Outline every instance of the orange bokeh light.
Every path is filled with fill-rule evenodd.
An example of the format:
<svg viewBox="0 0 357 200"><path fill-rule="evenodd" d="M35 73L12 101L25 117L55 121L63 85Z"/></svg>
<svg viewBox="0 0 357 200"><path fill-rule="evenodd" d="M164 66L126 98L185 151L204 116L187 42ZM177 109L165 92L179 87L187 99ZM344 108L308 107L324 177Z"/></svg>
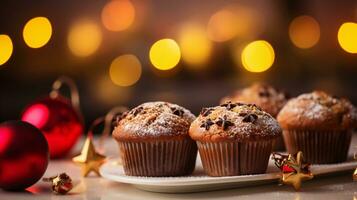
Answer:
<svg viewBox="0 0 357 200"><path fill-rule="evenodd" d="M300 16L294 19L291 23L289 27L289 34L290 38L294 45L300 48L305 49L310 48L317 44L320 38L320 27L318 22L312 17L304 15L305 16Z"/></svg>
<svg viewBox="0 0 357 200"><path fill-rule="evenodd" d="M128 0L112 0L103 7L101 18L102 16L102 22L105 27L106 28L111 31L122 31L130 27L134 21L135 17L135 9L132 3Z"/></svg>
<svg viewBox="0 0 357 200"><path fill-rule="evenodd" d="M212 40L218 42L223 42L231 39L236 36L237 32L236 27L235 14L229 10L220 10L211 17L208 23L207 29L208 37Z"/></svg>

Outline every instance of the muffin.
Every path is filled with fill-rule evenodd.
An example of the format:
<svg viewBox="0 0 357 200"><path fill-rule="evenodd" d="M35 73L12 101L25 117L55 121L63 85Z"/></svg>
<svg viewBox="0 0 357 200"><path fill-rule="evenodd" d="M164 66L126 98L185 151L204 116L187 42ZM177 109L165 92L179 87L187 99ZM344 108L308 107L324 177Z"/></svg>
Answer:
<svg viewBox="0 0 357 200"><path fill-rule="evenodd" d="M170 176L181 176L191 174L194 170L197 152L197 148L196 144L189 136L188 131L191 123L196 117L188 110L175 104L164 102L149 102L140 105L123 115L118 121L116 126L113 131L113 136L119 145L121 158L123 163L123 167L126 175L135 176L149 176L153 177Z"/></svg>
<svg viewBox="0 0 357 200"><path fill-rule="evenodd" d="M304 154L304 159L308 162L316 164L320 164L337 163L346 161L349 147L351 142L351 136L352 130L356 127L357 119L356 108L347 100L333 97L321 91L315 91L311 93L303 94L290 100L279 113L277 118L283 129L285 144L289 153L295 153L301 150Z"/></svg>
<svg viewBox="0 0 357 200"><path fill-rule="evenodd" d="M228 176L254 174L265 173L273 146L274 140L281 135L281 129L277 121L269 114L254 104L234 103L226 103L219 106L207 108L203 108L199 116L191 125L189 132L191 138L197 142L198 148L201 158L204 170L210 176Z"/></svg>
<svg viewBox="0 0 357 200"><path fill-rule="evenodd" d="M240 102L256 104L257 105L274 117L276 117L279 112L287 102L289 98L287 94L267 84L259 83L255 83L249 87L239 90L235 91L231 96L227 96L221 99L221 103L228 102L228 101L235 102ZM282 137L278 137L275 143L274 150L285 150L283 139Z"/></svg>

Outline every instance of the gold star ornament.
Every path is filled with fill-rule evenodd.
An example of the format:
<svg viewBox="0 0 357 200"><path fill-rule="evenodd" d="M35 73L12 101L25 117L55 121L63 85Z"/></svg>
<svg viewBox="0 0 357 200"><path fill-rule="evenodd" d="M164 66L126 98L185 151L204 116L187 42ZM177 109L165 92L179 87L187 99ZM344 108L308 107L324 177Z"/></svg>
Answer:
<svg viewBox="0 0 357 200"><path fill-rule="evenodd" d="M96 152L93 142L92 137L88 136L85 142L80 155L77 156L72 159L74 163L81 165L82 175L82 176L87 177L92 171L99 176L100 176L99 170L101 166L105 161L106 157Z"/></svg>
<svg viewBox="0 0 357 200"><path fill-rule="evenodd" d="M309 180L313 178L313 175L310 170L310 164L306 163L303 163L303 155L301 151L299 151L296 155L292 155L273 154L273 158L275 161L275 165L281 170L282 174L281 182L284 184L291 185L293 186L295 190L299 190L301 187L302 180L303 181Z"/></svg>

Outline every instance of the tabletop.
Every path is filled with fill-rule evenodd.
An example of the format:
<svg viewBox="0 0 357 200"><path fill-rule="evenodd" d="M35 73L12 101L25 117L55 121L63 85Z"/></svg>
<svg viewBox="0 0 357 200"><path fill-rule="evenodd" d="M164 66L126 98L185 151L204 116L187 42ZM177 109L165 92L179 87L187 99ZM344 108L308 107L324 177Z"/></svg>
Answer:
<svg viewBox="0 0 357 200"><path fill-rule="evenodd" d="M278 183L249 187L238 188L234 189L206 192L178 194L168 194L148 192L137 189L131 185L114 182L92 175L86 178L82 178L80 174L80 168L71 161L71 157L75 155L75 153L62 160L51 160L44 177L52 176L64 172L68 174L73 179L74 187L69 195L56 195L51 192L49 184L44 182L40 181L25 191L21 192L10 192L0 190L0 200L17 200L34 199L38 200L45 199L50 199L54 200L61 199L86 200L137 199L154 200L161 199L219 199L262 199L266 200L275 199L295 200L310 199L322 199L326 200L333 199L357 199L357 183L352 180L351 172L340 175L319 178L303 183L302 189L298 192L294 191L292 187L279 185ZM118 157L118 149L115 141L108 138L104 145L105 153L109 158L114 158ZM73 151L78 153L84 141L83 139L77 145ZM351 148L357 145L357 135L354 135Z"/></svg>

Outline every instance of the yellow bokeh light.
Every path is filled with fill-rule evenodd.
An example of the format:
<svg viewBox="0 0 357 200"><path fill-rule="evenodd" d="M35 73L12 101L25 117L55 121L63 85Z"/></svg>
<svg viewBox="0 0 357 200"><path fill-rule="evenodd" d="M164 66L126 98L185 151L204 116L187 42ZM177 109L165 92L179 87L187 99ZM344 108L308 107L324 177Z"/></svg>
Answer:
<svg viewBox="0 0 357 200"><path fill-rule="evenodd" d="M85 57L90 55L94 53L99 47L102 41L102 34L100 29L97 24L91 21L87 20L81 20L74 24L71 28L68 35L68 45L72 53L77 56L81 57Z"/></svg>
<svg viewBox="0 0 357 200"><path fill-rule="evenodd" d="M4 64L8 61L12 54L13 50L13 44L11 38L7 35L2 34L1 36L0 34L0 65L2 65Z"/></svg>
<svg viewBox="0 0 357 200"><path fill-rule="evenodd" d="M357 23L349 22L345 22L347 23L342 24L339 29L338 32L338 41L342 49L349 53L357 53Z"/></svg>
<svg viewBox="0 0 357 200"><path fill-rule="evenodd" d="M251 72L262 72L268 70L272 65L274 63L275 55L273 47L266 41L262 40L258 40L248 44L243 50L241 56L241 60L243 65L245 69Z"/></svg>
<svg viewBox="0 0 357 200"><path fill-rule="evenodd" d="M29 47L34 48L38 48L42 47L47 44L51 37L52 33L52 27L50 21L45 17L35 17L28 21L24 27L23 32L23 37L25 42Z"/></svg>
<svg viewBox="0 0 357 200"><path fill-rule="evenodd" d="M290 38L294 45L300 48L304 49L313 47L319 41L320 35L320 28L318 22L313 18L309 16L300 16L294 19L291 23L289 27L289 34Z"/></svg>
<svg viewBox="0 0 357 200"><path fill-rule="evenodd" d="M203 28L198 25L193 24L190 24L183 26L180 33L178 41L181 49L182 55L183 60L187 62L189 64L195 66L203 66L207 61L211 53L212 45L210 40L208 39L204 28Z"/></svg>
<svg viewBox="0 0 357 200"><path fill-rule="evenodd" d="M103 24L108 30L113 31L121 31L126 29L134 22L135 14L135 9L132 3L128 0L112 0L105 5L102 11L102 16L101 14Z"/></svg>
<svg viewBox="0 0 357 200"><path fill-rule="evenodd" d="M212 40L218 42L223 42L231 39L237 35L237 29L236 16L229 10L224 9L219 11L213 15L210 19L208 23L207 30L208 37Z"/></svg>
<svg viewBox="0 0 357 200"><path fill-rule="evenodd" d="M142 72L142 67L140 62L136 56L130 54L126 54L118 57L113 60L110 66L109 72L112 82L119 86L124 86L124 87L133 85L134 84L139 80Z"/></svg>
<svg viewBox="0 0 357 200"><path fill-rule="evenodd" d="M178 45L174 40L170 39L161 39L153 44L150 50L149 56L150 60L154 67L155 67L160 70L169 70L173 68L179 63L181 56L181 54L180 49Z"/></svg>

